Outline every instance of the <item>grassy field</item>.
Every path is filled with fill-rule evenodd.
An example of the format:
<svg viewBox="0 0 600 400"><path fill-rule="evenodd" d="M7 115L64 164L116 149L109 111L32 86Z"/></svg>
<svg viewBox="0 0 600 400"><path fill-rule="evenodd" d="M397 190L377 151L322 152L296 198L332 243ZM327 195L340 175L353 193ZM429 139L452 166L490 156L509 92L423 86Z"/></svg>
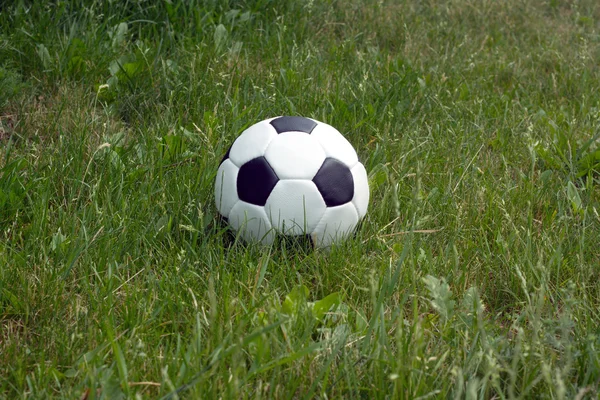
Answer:
<svg viewBox="0 0 600 400"><path fill-rule="evenodd" d="M351 399L508 398L598 399L600 392L600 4L595 0L262 1L152 1L56 0L48 2L9 0L0 4L0 398L347 398ZM212 189L219 160L237 135L252 123L276 115L303 115L333 124L353 143L370 176L370 211L354 238L326 253L284 243L266 249L228 241L228 233L217 221Z"/></svg>

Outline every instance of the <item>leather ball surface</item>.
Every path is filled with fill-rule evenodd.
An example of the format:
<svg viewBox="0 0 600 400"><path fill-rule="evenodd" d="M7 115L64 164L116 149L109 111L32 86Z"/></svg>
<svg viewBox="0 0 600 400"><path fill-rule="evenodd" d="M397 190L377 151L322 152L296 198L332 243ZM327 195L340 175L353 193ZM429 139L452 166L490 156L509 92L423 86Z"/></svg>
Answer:
<svg viewBox="0 0 600 400"><path fill-rule="evenodd" d="M307 235L316 247L326 247L347 237L366 214L369 200L369 190L366 170L359 161L355 149L336 129L329 125L312 119L301 117L283 116L262 121L249 127L233 143L218 168L215 185L215 201L218 210L237 234L247 241L271 244L277 235Z"/></svg>

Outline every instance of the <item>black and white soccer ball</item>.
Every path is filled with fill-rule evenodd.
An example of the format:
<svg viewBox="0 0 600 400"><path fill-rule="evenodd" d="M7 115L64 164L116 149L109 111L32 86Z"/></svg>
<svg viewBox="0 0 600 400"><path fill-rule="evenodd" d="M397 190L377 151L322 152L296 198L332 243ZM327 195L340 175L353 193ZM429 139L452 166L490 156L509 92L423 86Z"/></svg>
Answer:
<svg viewBox="0 0 600 400"><path fill-rule="evenodd" d="M269 244L279 235L294 236L307 235L315 247L327 247L346 238L366 214L369 200L369 190L366 170L359 161L355 149L336 129L327 124L309 118L284 116L262 121L246 129L233 143L220 165L217 173L215 187L215 198L217 209L237 234L247 241Z"/></svg>

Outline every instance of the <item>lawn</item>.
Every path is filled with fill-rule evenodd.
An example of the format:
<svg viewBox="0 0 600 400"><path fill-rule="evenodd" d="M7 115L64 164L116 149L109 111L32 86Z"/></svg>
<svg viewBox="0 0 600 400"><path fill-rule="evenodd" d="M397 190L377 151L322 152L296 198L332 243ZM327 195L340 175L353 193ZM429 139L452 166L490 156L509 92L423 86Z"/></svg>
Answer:
<svg viewBox="0 0 600 400"><path fill-rule="evenodd" d="M92 0L7 0L0 5L0 398L308 398L332 399L518 398L595 399L600 395L600 6L596 0L424 0L285 0L126 1ZM352 142L369 174L371 200L367 215L352 238L325 251L281 240L266 248L237 241L217 217L213 191L218 163L235 138L251 124L276 115L303 115L332 124Z"/></svg>

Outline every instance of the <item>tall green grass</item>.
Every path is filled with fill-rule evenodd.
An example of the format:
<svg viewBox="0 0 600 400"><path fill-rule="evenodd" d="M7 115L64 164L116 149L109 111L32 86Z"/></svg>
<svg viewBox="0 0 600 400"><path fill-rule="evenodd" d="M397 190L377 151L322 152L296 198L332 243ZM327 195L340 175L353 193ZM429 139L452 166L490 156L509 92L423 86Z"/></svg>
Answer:
<svg viewBox="0 0 600 400"><path fill-rule="evenodd" d="M600 378L599 183L598 118L600 114L600 8L595 1L323 1L254 1L126 2L63 0L4 2L0 10L0 397L141 398L597 398ZM285 114L310 116L334 125L353 143L369 173L372 200L367 217L354 238L325 252L279 243L268 250L232 240L217 220L212 190L219 159L242 129L266 117Z"/></svg>

